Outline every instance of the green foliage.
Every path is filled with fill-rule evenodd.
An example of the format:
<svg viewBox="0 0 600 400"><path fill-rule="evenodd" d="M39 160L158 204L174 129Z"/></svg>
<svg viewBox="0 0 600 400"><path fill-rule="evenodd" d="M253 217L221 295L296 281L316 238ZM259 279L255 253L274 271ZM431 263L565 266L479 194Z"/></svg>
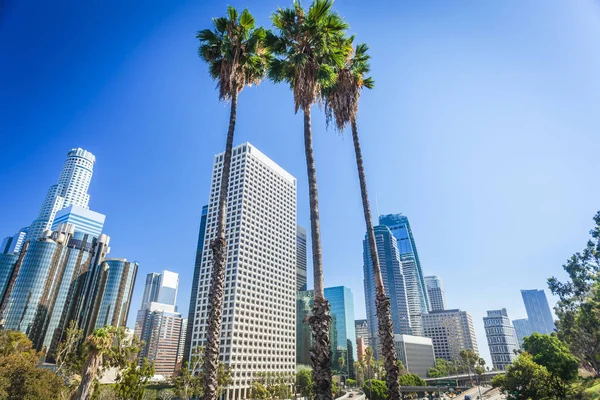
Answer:
<svg viewBox="0 0 600 400"><path fill-rule="evenodd" d="M253 399L260 400L266 400L270 398L270 394L266 387L261 383L256 381L252 383L251 388L251 396L249 396Z"/></svg>
<svg viewBox="0 0 600 400"><path fill-rule="evenodd" d="M508 366L506 374L502 375L497 375L492 381L492 386L499 387L509 400L545 400L553 398L549 387L551 378L546 368L534 362L531 355L525 352L518 356L512 365Z"/></svg>
<svg viewBox="0 0 600 400"><path fill-rule="evenodd" d="M357 381L352 379L348 379L347 378L346 383L349 387L355 387L357 385Z"/></svg>
<svg viewBox="0 0 600 400"><path fill-rule="evenodd" d="M0 398L8 400L53 400L61 398L64 388L62 379L50 371L37 367L41 354L33 350L31 341L22 333L2 330L0 334Z"/></svg>
<svg viewBox="0 0 600 400"><path fill-rule="evenodd" d="M370 379L363 384L362 389L366 396L370 400L387 400L389 396L388 390L385 382L380 380Z"/></svg>
<svg viewBox="0 0 600 400"><path fill-rule="evenodd" d="M413 374L405 374L400 376L399 381L400 386L428 386L426 382L417 375Z"/></svg>
<svg viewBox="0 0 600 400"><path fill-rule="evenodd" d="M525 338L523 346L524 350L530 353L534 362L547 368L548 372L552 375L559 378L565 382L571 382L578 378L578 360L571 353L565 344L559 340L556 336L536 333Z"/></svg>
<svg viewBox="0 0 600 400"><path fill-rule="evenodd" d="M302 369L296 373L296 391L304 397L312 397L312 383L313 385L312 376L312 371L307 369Z"/></svg>
<svg viewBox="0 0 600 400"><path fill-rule="evenodd" d="M264 388L268 393L269 399L277 400L278 399L287 399L293 396L290 387L294 382L294 376L284 373L277 373L268 372L264 373L258 373L255 375L255 379L253 383L261 383L257 388L258 392Z"/></svg>
<svg viewBox="0 0 600 400"><path fill-rule="evenodd" d="M144 359L142 365L138 366L134 361L131 361L126 369L118 375L115 387L116 400L143 400L145 389L150 379L151 379L155 372L153 363L148 363L146 359Z"/></svg>
<svg viewBox="0 0 600 400"><path fill-rule="evenodd" d="M432 368L428 372L428 377L440 377L449 376L456 373L457 370L453 363L439 357L436 361L436 366Z"/></svg>
<svg viewBox="0 0 600 400"><path fill-rule="evenodd" d="M175 394L185 400L196 397L200 397L203 393L202 386L202 375L198 372L203 364L203 360L204 350L202 346L198 346L192 350L192 355L189 363L184 362L179 375L171 379L170 383L173 385ZM217 377L219 386L218 390L219 394L223 388L231 383L231 373L229 367L222 363L220 363L217 373Z"/></svg>

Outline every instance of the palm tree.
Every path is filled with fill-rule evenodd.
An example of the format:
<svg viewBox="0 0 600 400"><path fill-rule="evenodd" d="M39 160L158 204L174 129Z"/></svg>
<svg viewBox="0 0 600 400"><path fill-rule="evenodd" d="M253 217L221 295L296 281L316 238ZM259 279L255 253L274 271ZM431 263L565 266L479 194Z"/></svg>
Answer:
<svg viewBox="0 0 600 400"><path fill-rule="evenodd" d="M198 54L209 66L209 73L216 82L219 90L219 100L231 102L230 116L219 192L216 237L211 243L212 259L212 275L209 296L210 301L208 314L204 361L203 365L204 389L203 400L215 400L218 394L219 345L225 274L225 260L227 251L225 234L226 224L226 203L237 108L238 95L244 87L259 83L264 77L269 56L264 44L266 32L263 28L256 28L254 18L246 8L240 15L235 8L230 6L227 11L227 16L213 19L214 30L206 29L198 32L197 37L200 42Z"/></svg>
<svg viewBox="0 0 600 400"><path fill-rule="evenodd" d="M79 400L88 400L92 398L94 381L102 364L103 354L112 347L115 331L111 326L97 329L90 335L86 339L85 343L88 354L83 367L80 385L73 398Z"/></svg>
<svg viewBox="0 0 600 400"><path fill-rule="evenodd" d="M297 0L291 8L277 10L271 18L277 33L268 32L267 42L272 53L278 56L270 61L269 68L269 76L275 83L284 82L290 84L294 97L295 112L302 111L304 118L304 141L309 189L312 249L314 276L314 302L313 313L309 320L312 329L313 341L313 348L311 352L314 391L316 399L331 399L331 354L329 332L331 322L330 307L324 296L321 240L316 172L312 141L311 116L311 108L323 88L333 85L336 79L335 68L343 66L348 50L341 39L348 26L340 16L332 11L333 0L315 0L306 13Z"/></svg>
<svg viewBox="0 0 600 400"><path fill-rule="evenodd" d="M338 77L335 85L323 90L323 97L325 101L325 112L328 123L333 120L337 129L341 131L349 124L351 125L354 146L362 199L364 217L366 225L369 249L371 257L376 287L376 308L378 323L379 338L385 363L386 379L390 399L397 400L401 398L400 389L398 381L399 373L394 338L393 325L390 312L390 300L386 295L380 267L369 201L361 147L358 134L357 117L360 94L363 88L371 89L374 85L373 78L366 76L370 69L369 63L368 46L364 44L358 44L353 54L348 57L343 67L337 70ZM352 43L353 38L349 38L348 43Z"/></svg>

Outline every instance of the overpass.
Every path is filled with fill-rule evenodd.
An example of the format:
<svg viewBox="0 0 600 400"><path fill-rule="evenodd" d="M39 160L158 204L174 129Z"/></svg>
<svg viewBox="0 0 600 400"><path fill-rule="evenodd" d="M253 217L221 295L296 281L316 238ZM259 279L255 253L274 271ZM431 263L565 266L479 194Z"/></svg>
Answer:
<svg viewBox="0 0 600 400"><path fill-rule="evenodd" d="M473 373L471 374L460 374L436 378L424 378L427 384L434 386L466 386L470 387L479 382L479 376ZM481 380L480 384L485 384L490 382L495 376L506 373L506 371L485 371L481 376Z"/></svg>

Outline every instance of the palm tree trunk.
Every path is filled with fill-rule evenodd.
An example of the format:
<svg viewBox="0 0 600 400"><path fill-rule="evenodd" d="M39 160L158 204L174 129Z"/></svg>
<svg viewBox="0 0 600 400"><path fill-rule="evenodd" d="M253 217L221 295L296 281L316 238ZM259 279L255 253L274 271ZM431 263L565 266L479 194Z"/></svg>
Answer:
<svg viewBox="0 0 600 400"><path fill-rule="evenodd" d="M238 93L234 91L231 100L230 120L223 163L219 198L216 237L210 244L213 262L211 284L209 294L209 305L203 370L204 386L203 400L216 400L219 392L218 383L219 351L222 310L227 252L226 239L227 194L228 188L237 106L237 97Z"/></svg>
<svg viewBox="0 0 600 400"><path fill-rule="evenodd" d="M324 296L321 241L316 171L312 141L311 118L310 107L305 107L303 111L304 117L304 133L305 151L309 189L311 233L314 279L314 301L313 312L309 320L312 329L313 345L311 352L313 383L313 398L317 400L329 400L333 399L331 377L331 349L329 336L331 320L329 303Z"/></svg>
<svg viewBox="0 0 600 400"><path fill-rule="evenodd" d="M86 360L84 365L80 384L77 391L73 396L73 400L88 400L92 398L94 380L96 376L98 369L102 362L102 354L97 350L93 350L88 356Z"/></svg>
<svg viewBox="0 0 600 400"><path fill-rule="evenodd" d="M358 133L357 121L353 117L351 123L353 140L360 185L364 216L367 229L368 242L369 246L375 279L376 289L376 309L378 321L379 337L381 342L385 368L386 372L386 383L388 388L390 400L397 400L401 399L400 387L398 382L399 374L394 338L393 325L390 310L390 300L386 295L381 272L376 242L372 220L361 148Z"/></svg>

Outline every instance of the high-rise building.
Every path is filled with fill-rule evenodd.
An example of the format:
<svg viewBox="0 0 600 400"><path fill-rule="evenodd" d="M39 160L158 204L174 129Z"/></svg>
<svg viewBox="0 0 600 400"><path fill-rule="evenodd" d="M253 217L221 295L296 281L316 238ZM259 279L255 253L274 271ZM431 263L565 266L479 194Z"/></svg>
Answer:
<svg viewBox="0 0 600 400"><path fill-rule="evenodd" d="M424 277L429 299L430 311L440 311L446 309L446 304L445 293L443 287L442 282L440 278L436 276L428 276Z"/></svg>
<svg viewBox="0 0 600 400"><path fill-rule="evenodd" d="M20 230L13 236L4 238L0 246L0 254L17 254L20 252L22 247L25 242L25 238L28 231L28 226Z"/></svg>
<svg viewBox="0 0 600 400"><path fill-rule="evenodd" d="M358 344L358 338L362 338L363 340L363 344L365 348L370 346L369 337L370 336L369 331L369 327L366 319L362 319L358 320L355 320L355 329L357 341Z"/></svg>
<svg viewBox="0 0 600 400"><path fill-rule="evenodd" d="M98 238L102 232L105 220L105 215L104 215L76 205L72 205L59 210L56 214L52 226L52 231L60 224L65 224L67 223L73 225L77 231L83 234L88 234L93 237Z"/></svg>
<svg viewBox="0 0 600 400"><path fill-rule="evenodd" d="M177 273L165 270L160 273L151 273L147 274L142 301L142 309L148 307L151 302L155 302L175 306L179 280Z"/></svg>
<svg viewBox="0 0 600 400"><path fill-rule="evenodd" d="M95 160L95 156L91 153L85 150L80 148L70 150L67 155L67 159L60 174L57 184L51 186L37 218L31 225L28 230L26 240L34 240L41 236L44 231L51 229L56 213L60 210L71 205L75 205L87 209L90 197L87 192L91 181Z"/></svg>
<svg viewBox="0 0 600 400"><path fill-rule="evenodd" d="M19 258L19 254L10 254L0 253L0 303L1 303L10 281Z"/></svg>
<svg viewBox="0 0 600 400"><path fill-rule="evenodd" d="M198 286L199 280L203 257L203 251L205 243L205 234L208 210L208 206L206 205L202 207L198 241L197 244L194 270L191 293L188 311L188 316L186 326L185 342L183 350L183 362L189 361L191 349L192 332L194 317L196 312L195 308L198 295Z"/></svg>
<svg viewBox="0 0 600 400"><path fill-rule="evenodd" d="M312 345L312 334L311 327L309 323L309 319L312 314L312 310L314 302L314 291L298 291L296 298L296 364L311 365L310 352Z"/></svg>
<svg viewBox="0 0 600 400"><path fill-rule="evenodd" d="M521 290L522 297L524 302L528 318L530 328L532 333L537 332L543 334L549 334L553 332L555 328L555 326L549 305L544 290L537 290Z"/></svg>
<svg viewBox="0 0 600 400"><path fill-rule="evenodd" d="M307 238L306 229L300 226L297 226L296 246L297 250L297 255L296 259L297 265L297 291L307 291L307 248L306 246L307 242Z"/></svg>
<svg viewBox="0 0 600 400"><path fill-rule="evenodd" d="M354 311L353 294L349 288L342 286L324 288L325 299L330 302L331 310L331 314L334 319L335 323L337 338L337 353L344 358L344 367L338 364L339 355L332 360L333 368L348 373L349 377L354 377L354 363L357 359L356 335L355 328Z"/></svg>
<svg viewBox="0 0 600 400"><path fill-rule="evenodd" d="M506 309L494 310L487 311L487 316L483 318L486 335L494 369L505 370L507 366L511 364L517 356L515 351L520 349L515 331L508 317Z"/></svg>
<svg viewBox="0 0 600 400"><path fill-rule="evenodd" d="M532 334L528 319L517 319L512 321L516 334L519 345L521 347L523 346L524 338Z"/></svg>
<svg viewBox="0 0 600 400"><path fill-rule="evenodd" d="M449 361L460 360L460 350L472 349L478 354L478 348L471 316L467 312L454 309L452 310L434 311L427 314L423 315L423 330L424 336L432 339L436 358L442 358Z"/></svg>
<svg viewBox="0 0 600 400"><path fill-rule="evenodd" d="M405 285L405 277L403 273L397 241L388 227L381 225L375 227L374 230L378 251L379 263L386 293L390 300L391 317L395 334L412 334L412 328L413 320L410 314ZM375 353L376 358L380 356L380 352L378 340L378 321L376 311L376 289L371 256L367 238L363 241L364 271L364 282L367 318L369 333L369 342ZM420 312L416 315L420 317Z"/></svg>
<svg viewBox="0 0 600 400"><path fill-rule="evenodd" d="M297 184L295 178L249 143L234 147L232 154L227 203L226 224L227 257L222 314L220 360L231 367L232 383L224 391L225 398L246 398L256 373L275 372L291 377L295 374L296 272L296 194ZM212 252L204 250L198 286L198 293L193 324L192 348L205 343L212 267ZM215 238L218 202L224 153L215 156L205 238L205 245Z"/></svg>
<svg viewBox="0 0 600 400"><path fill-rule="evenodd" d="M400 335L396 334L394 338L396 346L397 355L397 359L401 361L406 369L411 373L419 376L425 379L428 375L429 368L435 367L435 357L433 343L431 338L406 335Z"/></svg>
<svg viewBox="0 0 600 400"><path fill-rule="evenodd" d="M397 240L397 246L400 254L400 258L402 265L402 270L405 281L406 293L411 319L412 335L422 336L421 321L420 315L427 313L430 308L427 290L425 283L421 265L412 231L407 217L401 214L389 214L379 216L379 224L387 226Z"/></svg>

